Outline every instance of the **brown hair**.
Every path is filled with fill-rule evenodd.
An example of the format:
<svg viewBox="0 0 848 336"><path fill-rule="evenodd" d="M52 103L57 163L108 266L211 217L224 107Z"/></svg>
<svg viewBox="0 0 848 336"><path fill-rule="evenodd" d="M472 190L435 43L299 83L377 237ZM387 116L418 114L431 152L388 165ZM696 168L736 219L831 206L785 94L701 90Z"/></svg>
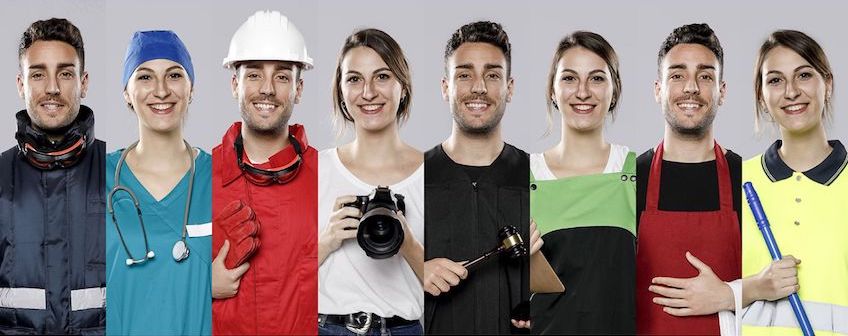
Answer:
<svg viewBox="0 0 848 336"><path fill-rule="evenodd" d="M412 97L412 87L411 76L408 63L398 43L389 34L377 29L370 28L357 31L346 39L339 55L332 85L332 96L334 108L334 121L335 125L354 121L343 102L341 87L341 64L346 54L352 49L359 47L366 47L375 51L387 65L401 85L405 95L400 101L397 112L397 122L402 123L408 119Z"/></svg>
<svg viewBox="0 0 848 336"><path fill-rule="evenodd" d="M575 31L562 39L559 43L555 53L549 70L546 97L547 103L548 133L551 127L553 115L553 110L559 108L555 105L555 101L551 98L554 94L554 79L556 76L557 65L560 59L567 50L577 47L582 47L592 52L604 60L610 71L610 75L613 86L613 95L611 104L609 110L610 115L615 119L615 110L620 100L621 92L622 89L620 76L618 56L612 46L600 35L593 32L585 31Z"/></svg>
<svg viewBox="0 0 848 336"><path fill-rule="evenodd" d="M64 42L73 47L80 61L80 66L79 73L82 74L85 68L84 45L82 37L78 28L66 19L58 18L52 18L50 19L33 22L22 35L20 40L18 53L19 61L30 47L37 41L57 41Z"/></svg>
<svg viewBox="0 0 848 336"><path fill-rule="evenodd" d="M809 62L814 69L827 81L831 80L831 92L833 83L833 73L827 57L823 49L814 39L800 31L792 30L777 30L769 35L760 48L758 57L755 68L754 86L755 100L755 129L759 130L759 120L769 113L761 104L763 100L762 85L762 67L767 54L776 47L781 46L785 47L793 51ZM826 96L825 100L824 113L823 117L826 122L832 118L831 99Z"/></svg>

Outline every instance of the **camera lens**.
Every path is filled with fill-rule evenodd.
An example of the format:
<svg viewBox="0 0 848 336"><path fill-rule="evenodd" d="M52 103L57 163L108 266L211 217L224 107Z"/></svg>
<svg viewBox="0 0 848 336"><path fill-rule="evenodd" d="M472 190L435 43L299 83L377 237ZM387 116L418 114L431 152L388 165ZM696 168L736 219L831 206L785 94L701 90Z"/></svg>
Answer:
<svg viewBox="0 0 848 336"><path fill-rule="evenodd" d="M376 207L362 216L357 236L357 240L360 246L368 256L377 259L389 258L398 252L403 242L404 236L401 224L394 211L384 207Z"/></svg>
<svg viewBox="0 0 848 336"><path fill-rule="evenodd" d="M394 231L392 226L389 222L395 219L385 216L376 216L364 229L367 235L366 238L372 240L375 244L382 245L391 241L395 232Z"/></svg>

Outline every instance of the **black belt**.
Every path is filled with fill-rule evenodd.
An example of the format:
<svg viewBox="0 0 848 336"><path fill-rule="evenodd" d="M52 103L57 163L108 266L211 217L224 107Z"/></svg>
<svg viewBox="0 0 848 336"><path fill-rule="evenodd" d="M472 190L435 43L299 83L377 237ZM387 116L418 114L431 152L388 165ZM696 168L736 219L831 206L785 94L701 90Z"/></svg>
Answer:
<svg viewBox="0 0 848 336"><path fill-rule="evenodd" d="M345 315L331 315L319 314L319 324L322 319L324 323L339 325L362 330L365 331L372 329L382 329L381 320L385 320L385 329L409 325L415 323L419 323L418 320L412 321L396 316L388 318L381 318L380 316L370 313L359 312L361 313Z"/></svg>

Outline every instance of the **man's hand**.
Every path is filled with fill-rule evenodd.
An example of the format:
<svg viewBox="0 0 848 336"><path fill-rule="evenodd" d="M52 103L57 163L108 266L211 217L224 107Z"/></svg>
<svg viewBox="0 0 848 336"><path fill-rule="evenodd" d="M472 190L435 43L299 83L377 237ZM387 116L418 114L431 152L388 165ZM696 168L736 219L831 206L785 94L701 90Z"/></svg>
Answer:
<svg viewBox="0 0 848 336"><path fill-rule="evenodd" d="M445 258L435 258L424 262L424 277L423 288L431 295L436 296L449 291L451 287L459 284L461 280L466 279L468 275L468 270L459 263L453 261Z"/></svg>
<svg viewBox="0 0 848 336"><path fill-rule="evenodd" d="M793 293L797 292L800 288L797 275L797 266L802 262L791 255L785 255L782 260L773 261L759 273L743 280L743 306L746 306L755 301L762 300L775 301L786 297Z"/></svg>
<svg viewBox="0 0 848 336"><path fill-rule="evenodd" d="M699 275L692 278L681 278L657 277L652 280L653 285L648 287L651 292L662 295L653 299L654 303L664 306L663 311L671 315L678 316L709 315L724 310L734 310L735 307L733 293L730 287L715 275L711 268L693 255L687 251L686 257L690 264L699 271Z"/></svg>
<svg viewBox="0 0 848 336"><path fill-rule="evenodd" d="M541 237L540 231L538 230L537 225L533 219L531 219L530 226L530 255L537 253L541 248L543 246L544 242Z"/></svg>
<svg viewBox="0 0 848 336"><path fill-rule="evenodd" d="M519 320L511 319L510 321L515 328L526 329L531 329L531 321L529 320L523 321L525 320Z"/></svg>
<svg viewBox="0 0 848 336"><path fill-rule="evenodd" d="M215 299L225 299L235 296L238 292L240 284L240 280L243 275L249 268L249 263L246 262L233 269L227 269L224 262L230 247L229 241L226 239L218 254L212 263L212 297Z"/></svg>

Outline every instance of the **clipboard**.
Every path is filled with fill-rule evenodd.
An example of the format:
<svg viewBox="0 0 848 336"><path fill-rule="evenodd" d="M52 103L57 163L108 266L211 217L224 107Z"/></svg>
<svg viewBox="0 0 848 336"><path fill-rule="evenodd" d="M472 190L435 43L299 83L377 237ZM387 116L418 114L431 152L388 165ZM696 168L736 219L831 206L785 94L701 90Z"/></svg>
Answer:
<svg viewBox="0 0 848 336"><path fill-rule="evenodd" d="M562 293L565 291L565 287L542 252L538 250L538 252L530 256L530 291L533 293Z"/></svg>

